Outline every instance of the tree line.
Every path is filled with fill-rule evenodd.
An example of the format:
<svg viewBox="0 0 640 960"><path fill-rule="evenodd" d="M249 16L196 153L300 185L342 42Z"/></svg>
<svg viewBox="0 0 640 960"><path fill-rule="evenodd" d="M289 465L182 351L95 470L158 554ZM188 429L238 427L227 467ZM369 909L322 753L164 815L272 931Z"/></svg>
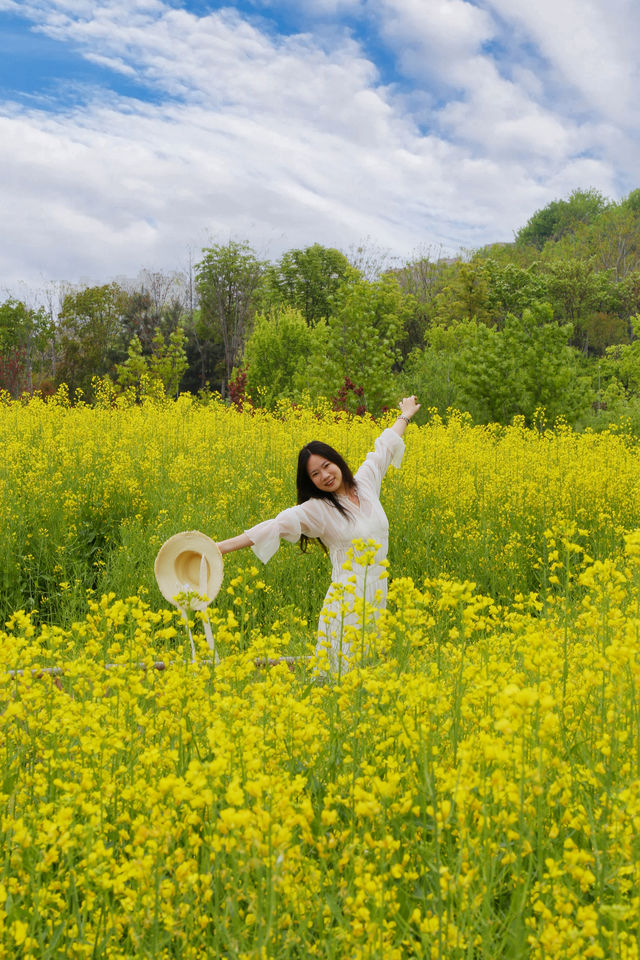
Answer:
<svg viewBox="0 0 640 960"><path fill-rule="evenodd" d="M236 404L272 408L279 404L325 399L337 409L377 415L407 389L419 393L425 411L467 410L476 423L509 422L517 415L529 424L561 416L575 426L601 426L624 414L640 430L640 189L615 203L592 190L578 190L534 213L509 244L495 244L451 258L424 253L392 266L364 249L355 256L317 244L287 251L275 262L262 261L247 240L210 245L188 273L143 271L136 281L63 289L58 306L31 308L13 297L0 304L0 388L13 396L38 390L47 395L66 383L71 395L91 402L104 387L138 398L150 392L219 392Z"/></svg>

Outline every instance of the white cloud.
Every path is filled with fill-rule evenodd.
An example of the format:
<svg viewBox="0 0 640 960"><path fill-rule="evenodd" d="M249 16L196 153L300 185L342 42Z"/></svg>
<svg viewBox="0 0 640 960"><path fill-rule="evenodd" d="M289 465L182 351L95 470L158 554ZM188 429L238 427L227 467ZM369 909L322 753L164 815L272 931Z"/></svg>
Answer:
<svg viewBox="0 0 640 960"><path fill-rule="evenodd" d="M491 17L484 11L465 0L370 0L370 5L381 20L381 31L393 45L406 70L416 76L431 77L435 74L447 80L451 69L455 70L458 63L475 54L479 46L491 39L494 31Z"/></svg>
<svg viewBox="0 0 640 960"><path fill-rule="evenodd" d="M622 167L620 152L632 156L632 139L623 121L569 117L547 99L548 77L538 77L527 63L506 73L486 49L500 34L507 0L487 0L490 10L459 0L369 0L367 8L406 71L422 84L411 92L382 86L376 66L348 32L324 49L310 33L285 38L228 8L200 17L154 0L25 0L21 7L43 31L124 75L140 78L156 92L156 102L145 103L108 94L96 95L85 105L57 112L6 105L0 123L3 206L14 228L0 249L0 284L89 276L98 282L145 267L176 267L189 245L196 250L211 238L247 237L261 253L277 256L283 249L316 241L345 248L366 236L404 256L422 244L451 249L509 238L536 208L578 186L594 185L609 194ZM530 19L519 14L516 28L526 37ZM333 6L328 0L307 0L307 7Z"/></svg>
<svg viewBox="0 0 640 960"><path fill-rule="evenodd" d="M628 0L583 0L537 0L536 5L514 4L509 0L487 0L488 5L502 16L520 25L536 45L556 76L580 93L584 107L627 124L638 109L638 83L640 76L637 53L637 38L640 32L640 6Z"/></svg>
<svg viewBox="0 0 640 960"><path fill-rule="evenodd" d="M496 156L505 166L518 157L528 164L532 177L549 181L560 168L576 169L575 159L589 150L599 152L601 161L588 167L602 190L616 188L615 170L630 178L635 153L629 141L621 158L595 135L600 116L615 117L616 111L605 111L622 71L629 75L638 69L629 62L621 69L615 55L621 40L609 24L605 30L606 9L604 3L587 5L585 12L573 0L561 6L550 0L534 5L514 4L509 0L486 0L485 10L466 0L368 0L380 19L382 32L406 73L439 88L444 105L431 115L432 127L454 142L467 144L475 156ZM621 110L622 138L630 141L636 124L629 104ZM609 77L611 88L604 97L597 87L602 75ZM629 83L627 79L620 89L622 100ZM532 45L539 47L539 55L526 50ZM605 38L601 48L598 38L602 29ZM526 63L517 62L520 54Z"/></svg>
<svg viewBox="0 0 640 960"><path fill-rule="evenodd" d="M96 53L89 53L85 55L87 60L129 77L136 78L136 72L134 68L123 62L120 58L104 56Z"/></svg>
<svg viewBox="0 0 640 960"><path fill-rule="evenodd" d="M289 13L293 12L302 19L309 18L334 19L346 14L352 15L362 11L367 0L253 0L254 7L267 11L275 11L284 9Z"/></svg>

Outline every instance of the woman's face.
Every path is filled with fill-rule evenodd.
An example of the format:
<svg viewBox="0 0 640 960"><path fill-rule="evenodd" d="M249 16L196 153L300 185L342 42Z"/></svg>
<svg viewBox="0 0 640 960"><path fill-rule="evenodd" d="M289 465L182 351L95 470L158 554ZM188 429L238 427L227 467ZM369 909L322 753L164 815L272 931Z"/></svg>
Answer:
<svg viewBox="0 0 640 960"><path fill-rule="evenodd" d="M307 464L307 471L310 478L316 487L320 490L334 493L343 492L343 482L342 473L340 469L336 464L317 454L310 454Z"/></svg>

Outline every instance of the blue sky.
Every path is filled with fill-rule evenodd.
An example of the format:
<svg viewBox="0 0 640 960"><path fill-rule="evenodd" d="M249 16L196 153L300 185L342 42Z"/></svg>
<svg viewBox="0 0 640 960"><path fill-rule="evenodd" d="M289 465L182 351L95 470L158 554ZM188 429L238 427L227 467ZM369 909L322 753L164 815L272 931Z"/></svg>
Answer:
<svg viewBox="0 0 640 960"><path fill-rule="evenodd" d="M319 242L349 251L364 245L401 260L420 254L445 255L493 241L508 241L535 210L578 187L593 187L616 199L638 186L639 73L635 45L640 26L640 6L621 0L538 0L535 5L502 0L247 0L225 3L185 0L0 0L0 204L5 224L0 236L0 291L41 290L52 284L107 281L147 270L181 270L207 243L246 238L263 257L274 259L287 249Z"/></svg>

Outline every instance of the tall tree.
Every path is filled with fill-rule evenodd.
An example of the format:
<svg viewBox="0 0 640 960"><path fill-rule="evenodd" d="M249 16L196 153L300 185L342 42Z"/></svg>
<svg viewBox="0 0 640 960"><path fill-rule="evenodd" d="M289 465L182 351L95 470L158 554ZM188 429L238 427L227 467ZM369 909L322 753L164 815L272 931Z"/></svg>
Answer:
<svg viewBox="0 0 640 960"><path fill-rule="evenodd" d="M617 380L624 388L628 395L635 396L640 396L640 316L631 317L631 323L633 331L633 341L629 344L617 344L610 347L606 350L606 358L604 364L605 377L608 381Z"/></svg>
<svg viewBox="0 0 640 960"><path fill-rule="evenodd" d="M196 283L200 301L200 321L201 335L205 335L208 326L212 335L216 330L220 332L224 347L225 378L222 387L224 392L232 371L240 357L255 311L257 290L267 264L257 258L254 251L247 242L230 241L224 245L218 244L204 250L202 259L196 266Z"/></svg>
<svg viewBox="0 0 640 960"><path fill-rule="evenodd" d="M632 272L640 269L640 211L636 202L640 199L640 191L636 191L621 203L614 205L603 213L593 225L589 233L585 254L592 254L598 270L612 270L617 281L623 279Z"/></svg>
<svg viewBox="0 0 640 960"><path fill-rule="evenodd" d="M186 336L182 327L178 326L169 336L167 341L160 329L156 330L153 342L153 351L149 365L150 372L153 377L161 382L168 396L176 397L179 391L180 383L188 364L185 348Z"/></svg>
<svg viewBox="0 0 640 960"><path fill-rule="evenodd" d="M512 263L500 264L491 258L484 261L484 269L488 290L487 307L491 323L502 329L507 316L511 314L521 317L525 309L548 301L549 295L547 276L540 269L539 262L525 268Z"/></svg>
<svg viewBox="0 0 640 960"><path fill-rule="evenodd" d="M403 356L407 356L413 349L422 347L425 342L427 329L434 322L436 314L437 298L444 288L451 275L455 273L454 261L439 256L431 260L430 251L407 262L404 266L389 271L389 275L396 278L404 294L411 298L413 310L407 322L405 339L402 345Z"/></svg>
<svg viewBox="0 0 640 960"><path fill-rule="evenodd" d="M309 325L313 325L320 320L329 318L332 300L343 281L351 277L355 279L359 274L350 264L346 256L338 250L315 244L304 249L294 249L285 253L277 263L266 270L262 296L262 306L265 311L280 309L287 306L298 310Z"/></svg>
<svg viewBox="0 0 640 960"><path fill-rule="evenodd" d="M158 328L153 339L151 356L144 356L139 338L135 335L129 343L127 360L116 366L117 383L125 390L133 389L137 398L141 398L150 387L156 394L159 384L163 393L169 396L177 396L181 379L187 367L187 359L184 347L186 338L183 329L179 327L171 333L168 343Z"/></svg>
<svg viewBox="0 0 640 960"><path fill-rule="evenodd" d="M502 331L477 323L475 337L466 339L458 356L456 373L460 400L476 421L508 423L514 416L521 414L530 425L538 408L543 408L551 420L563 414L570 422L588 409L592 398L588 378L580 372L578 353L569 346L571 324L560 325L552 321L551 308L546 304L524 311L522 317L508 316Z"/></svg>
<svg viewBox="0 0 640 960"><path fill-rule="evenodd" d="M430 410L437 410L441 416L445 416L448 409L461 405L457 375L458 359L465 342L476 338L477 322L472 320L456 321L446 325L436 324L427 327L425 331L425 344L423 349L417 348L412 350L404 363L400 380L402 393L417 393L421 401L423 412L418 414L418 421Z"/></svg>
<svg viewBox="0 0 640 960"><path fill-rule="evenodd" d="M247 342L244 354L244 361L247 366L247 391L254 404L271 409L280 398L294 398L305 388L305 374L312 349L314 330L308 325L300 312L289 307L270 314L258 314L251 334Z"/></svg>
<svg viewBox="0 0 640 960"><path fill-rule="evenodd" d="M185 329L187 336L186 350L188 361L188 367L182 382L183 389L196 393L202 389L210 389L212 384L221 384L223 391L225 384L225 353L221 330L198 308L193 308L186 320Z"/></svg>
<svg viewBox="0 0 640 960"><path fill-rule="evenodd" d="M122 318L123 336L125 342L129 343L136 337L144 354L148 354L151 350L154 333L157 328L159 317L155 310L149 292L134 289L129 293L127 298L123 300Z"/></svg>
<svg viewBox="0 0 640 960"><path fill-rule="evenodd" d="M0 305L0 362L3 372L0 376L0 387L7 389L16 396L23 388L30 392L33 388L33 369L40 364L42 353L53 328L44 308L34 309L28 307L21 301L10 298Z"/></svg>
<svg viewBox="0 0 640 960"><path fill-rule="evenodd" d="M153 312L159 320L169 314L173 315L177 307L180 312L184 311L187 305L188 295L188 280L184 273L177 271L164 272L160 271L154 271L144 268L138 276L135 287L148 295Z"/></svg>
<svg viewBox="0 0 640 960"><path fill-rule="evenodd" d="M124 355L126 348L123 335L123 312L128 301L128 295L117 283L66 292L58 319L58 347L60 354L56 378L58 383L65 382L72 391L79 389L90 394L92 377L112 373L116 362Z"/></svg>
<svg viewBox="0 0 640 960"><path fill-rule="evenodd" d="M586 190L577 189L572 192L567 200L556 200L534 213L527 223L516 235L516 242L520 245L532 245L541 250L548 241L557 241L566 234L574 232L582 225L593 223L596 219L609 205L609 201L597 190L590 188Z"/></svg>
<svg viewBox="0 0 640 960"><path fill-rule="evenodd" d="M546 277L549 299L555 316L562 322L568 322L572 325L573 335L572 343L586 354L589 349L589 331L592 325L593 315L599 312L609 312L616 300L616 284L607 273L596 271L592 259L575 259L555 259L546 265Z"/></svg>
<svg viewBox="0 0 640 960"><path fill-rule="evenodd" d="M373 283L363 280L343 285L336 297L333 314L327 324L318 324L309 370L309 382L312 392L319 396L336 397L350 384L349 390L355 389L358 393L345 395L348 408L354 412L358 407L377 414L385 406L393 402L396 393L394 370L400 359L400 345L411 308L395 279L388 275Z"/></svg>
<svg viewBox="0 0 640 960"><path fill-rule="evenodd" d="M489 291L484 264L474 261L468 263L458 262L454 265L450 280L436 297L436 318L441 323L473 319L485 322L490 319L489 306Z"/></svg>
<svg viewBox="0 0 640 960"><path fill-rule="evenodd" d="M145 355L152 353L152 344L156 329L160 329L165 337L171 334L179 325L184 323L189 312L189 280L185 274L177 271L165 272L145 269L140 272L135 280L123 282L128 298L124 305L122 318L125 342L129 343L134 336L138 337Z"/></svg>

